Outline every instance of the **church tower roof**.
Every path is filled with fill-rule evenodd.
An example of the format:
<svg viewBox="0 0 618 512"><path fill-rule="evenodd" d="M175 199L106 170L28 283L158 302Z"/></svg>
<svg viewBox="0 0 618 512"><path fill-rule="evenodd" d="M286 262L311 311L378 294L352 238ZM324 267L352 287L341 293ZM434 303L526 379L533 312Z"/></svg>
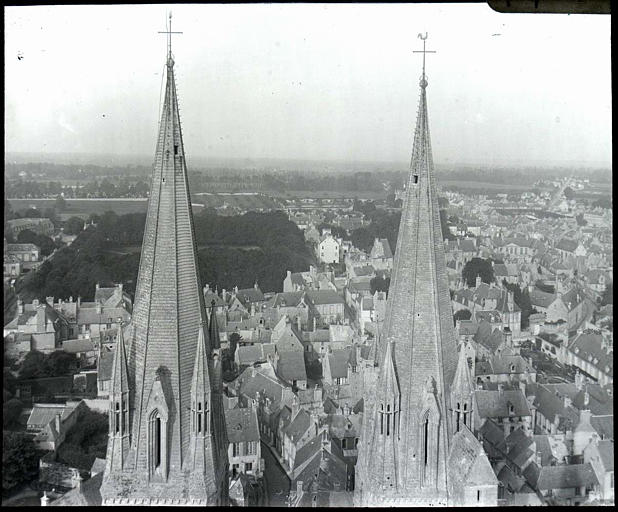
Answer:
<svg viewBox="0 0 618 512"><path fill-rule="evenodd" d="M423 56L423 71L420 81L420 96L409 175L406 187L385 318L380 338L378 361L381 375L392 370L386 348L392 343L392 361L400 392L399 423L395 428L401 435L396 439L397 481L378 468L377 460L381 457L379 443L372 443L379 423L378 404L385 400L379 387L368 397L366 414L373 418L365 423L372 432L364 431L362 447L365 467L361 469L360 505L409 504L439 504L446 499L446 462L450 427L446 415L446 398L456 370L457 352L440 222L429 129L426 89L428 85ZM380 497L384 491L389 496L384 502Z"/></svg>

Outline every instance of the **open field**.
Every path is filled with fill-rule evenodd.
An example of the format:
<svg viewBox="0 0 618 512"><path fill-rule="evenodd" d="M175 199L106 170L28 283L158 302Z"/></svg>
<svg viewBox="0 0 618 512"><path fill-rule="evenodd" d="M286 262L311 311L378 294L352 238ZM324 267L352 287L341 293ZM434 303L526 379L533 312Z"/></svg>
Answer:
<svg viewBox="0 0 618 512"><path fill-rule="evenodd" d="M437 179L437 185L442 188L454 187L461 190L482 190L495 191L495 193L520 193L529 192L533 188L540 190L553 190L546 187L533 187L529 185L499 184L495 183L470 181L444 180Z"/></svg>
<svg viewBox="0 0 618 512"><path fill-rule="evenodd" d="M370 199L385 199L388 194L384 191L343 191L321 190L317 191L307 190L294 190L285 192L275 191L264 192L270 196L288 199L291 198L347 198Z"/></svg>
<svg viewBox="0 0 618 512"><path fill-rule="evenodd" d="M275 198L259 193L197 193L191 195L195 204L201 204L207 207L220 207L226 204L231 207L237 207L244 210L269 209L284 208Z"/></svg>
<svg viewBox="0 0 618 512"><path fill-rule="evenodd" d="M106 253L122 256L139 253L143 250L141 245L131 245L129 246L115 246L105 250ZM253 245L234 245L212 244L199 244L197 247L199 251L208 248L217 248L238 249L247 251L252 250L264 251L261 247Z"/></svg>
<svg viewBox="0 0 618 512"><path fill-rule="evenodd" d="M133 198L106 199L99 198L95 199L66 199L67 208L60 216L63 221L72 216L77 216L88 217L91 213L102 214L110 210L119 215L134 213L146 212L147 204L147 198ZM8 199L14 211L18 211L25 210L31 207L35 207L41 211L47 208L51 208L55 206L55 199ZM196 214L204 207L200 204L193 203L193 209Z"/></svg>

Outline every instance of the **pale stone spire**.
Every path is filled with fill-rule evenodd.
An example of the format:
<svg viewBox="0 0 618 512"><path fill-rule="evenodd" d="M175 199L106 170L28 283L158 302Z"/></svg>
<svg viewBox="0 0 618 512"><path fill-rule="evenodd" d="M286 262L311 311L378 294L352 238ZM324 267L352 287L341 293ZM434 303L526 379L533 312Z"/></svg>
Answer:
<svg viewBox="0 0 618 512"><path fill-rule="evenodd" d="M112 369L109 404L109 436L106 460L106 468L110 471L122 469L128 456L130 440L129 405L129 385L125 344L124 339L124 325L122 321L118 328L118 333Z"/></svg>
<svg viewBox="0 0 618 512"><path fill-rule="evenodd" d="M395 443L397 484L392 486L387 474L373 462L381 457L379 446L366 444L374 438L381 425L375 420L377 409L386 398L386 391L378 387L366 396L365 415L370 420L365 422L359 448L358 483L355 499L357 505L424 505L445 503L447 498L446 469L450 428L447 414L448 394L456 370L457 354L438 205L429 132L426 92L428 81L424 68L420 83L420 98L409 175L407 182L385 318L378 348L381 353L377 361L387 361L386 352L392 351L392 370L387 365L380 368L380 380L393 370L397 378L400 396L397 430L399 434Z"/></svg>

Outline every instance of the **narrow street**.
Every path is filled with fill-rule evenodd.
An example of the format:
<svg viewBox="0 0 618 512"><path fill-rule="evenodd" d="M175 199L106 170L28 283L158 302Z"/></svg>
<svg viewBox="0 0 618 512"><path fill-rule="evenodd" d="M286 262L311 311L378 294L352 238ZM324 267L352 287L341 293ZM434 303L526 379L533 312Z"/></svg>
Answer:
<svg viewBox="0 0 618 512"><path fill-rule="evenodd" d="M272 507L283 507L287 506L285 501L290 490L290 481L285 472L281 467L269 448L262 441L261 452L265 462L264 479L264 486L268 501L267 504Z"/></svg>

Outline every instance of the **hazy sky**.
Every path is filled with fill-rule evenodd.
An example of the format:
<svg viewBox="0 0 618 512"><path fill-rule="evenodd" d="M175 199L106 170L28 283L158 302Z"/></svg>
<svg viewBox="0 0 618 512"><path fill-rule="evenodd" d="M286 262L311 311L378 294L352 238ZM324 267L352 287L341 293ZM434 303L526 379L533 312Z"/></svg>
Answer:
<svg viewBox="0 0 618 512"><path fill-rule="evenodd" d="M185 146L189 164L191 155L207 157L328 159L382 161L408 161L418 100L421 65L419 32L429 32L428 48L438 52L427 57L429 116L435 162L568 163L611 164L611 95L610 16L595 15L529 15L496 13L484 4L300 5L189 5L173 6L173 29L185 32L172 40ZM154 154L166 42L164 35L167 5L141 6L42 6L5 8L5 150L11 152L84 152L136 154Z"/></svg>

